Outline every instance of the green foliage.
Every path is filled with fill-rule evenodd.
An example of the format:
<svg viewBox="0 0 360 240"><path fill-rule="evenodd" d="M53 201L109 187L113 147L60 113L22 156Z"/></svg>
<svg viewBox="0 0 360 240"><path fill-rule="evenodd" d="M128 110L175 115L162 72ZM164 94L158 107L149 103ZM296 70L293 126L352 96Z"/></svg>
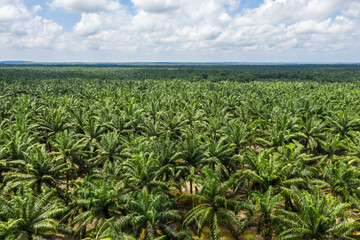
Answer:
<svg viewBox="0 0 360 240"><path fill-rule="evenodd" d="M346 235L350 234L360 227L358 222L349 221L350 218L358 216L345 210L352 205L347 203L339 203L336 198L330 195L324 196L317 190L312 194L306 191L302 191L297 189L284 189L284 194L293 198L299 211L297 213L279 209L275 211L277 215L274 221L280 222L279 226L282 226L282 231L276 239L294 239L298 238L313 239L327 239L331 238L342 239L346 239Z"/></svg>
<svg viewBox="0 0 360 240"><path fill-rule="evenodd" d="M359 234L360 188L360 143L359 66L176 66L135 66L128 67L0 67L0 239L47 239L66 237L77 239L194 239L195 235L215 239L230 233L234 239L256 238L253 228L266 239L353 239Z"/></svg>
<svg viewBox="0 0 360 240"><path fill-rule="evenodd" d="M35 196L32 190L23 186L18 189L18 191L12 195L10 199L4 197L0 197L0 237L6 239L46 239L45 236L52 234L57 233L57 225L56 218L64 214L68 210L59 201L52 201L54 195L54 191L50 190L39 195Z"/></svg>
<svg viewBox="0 0 360 240"><path fill-rule="evenodd" d="M239 236L237 235L241 232L242 228L240 221L236 215L231 211L235 209L236 199L227 199L225 195L233 183L231 180L221 183L219 172L214 171L207 167L202 168L202 175L197 177L196 182L202 186L201 191L192 195L183 197L190 197L199 201L198 205L190 210L185 216L183 227L186 227L195 222L197 223L197 233L200 238L203 228L207 225L209 225L210 229L209 239L220 239L221 231L221 224L227 224L226 227L230 229L235 238Z"/></svg>

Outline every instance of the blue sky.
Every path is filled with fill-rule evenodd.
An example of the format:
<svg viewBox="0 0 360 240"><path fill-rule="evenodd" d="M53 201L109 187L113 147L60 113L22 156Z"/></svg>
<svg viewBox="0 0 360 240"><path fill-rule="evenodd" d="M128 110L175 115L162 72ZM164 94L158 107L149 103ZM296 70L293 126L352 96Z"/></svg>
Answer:
<svg viewBox="0 0 360 240"><path fill-rule="evenodd" d="M164 61L182 61L209 62L228 61L251 62L359 62L360 40L360 0L354 0L146 0L0 0L0 60L65 61L101 62Z"/></svg>
<svg viewBox="0 0 360 240"><path fill-rule="evenodd" d="M43 8L37 13L41 16L48 19L51 19L61 24L66 31L71 31L74 26L81 20L81 13L68 12L61 8L51 9L49 6L49 0L27 0L23 2L27 8L31 9L35 6L39 5ZM241 13L246 9L253 9L259 6L263 3L263 0L244 0L239 3L239 6L235 10L231 10L225 5L226 9L229 13L229 14L233 15ZM127 8L130 13L135 15L137 9L134 5L131 0L121 0L120 3L127 7Z"/></svg>
<svg viewBox="0 0 360 240"><path fill-rule="evenodd" d="M35 5L36 6L41 6L42 9L37 12L38 15L46 19L51 19L56 22L60 24L66 31L71 31L75 24L81 20L81 13L78 13L68 12L61 8L51 9L47 3L50 1L44 0L27 0L23 2L28 9L33 9Z"/></svg>

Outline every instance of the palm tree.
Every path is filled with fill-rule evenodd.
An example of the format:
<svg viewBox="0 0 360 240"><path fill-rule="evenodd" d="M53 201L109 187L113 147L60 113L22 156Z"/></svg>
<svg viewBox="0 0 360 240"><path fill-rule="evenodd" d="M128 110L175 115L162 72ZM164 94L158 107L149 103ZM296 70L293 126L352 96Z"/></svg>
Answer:
<svg viewBox="0 0 360 240"><path fill-rule="evenodd" d="M164 237L159 239L165 239L165 236L169 239L179 239L180 235L170 226L181 221L181 217L177 212L173 210L177 205L175 200L167 198L164 194L158 192L156 193L149 193L146 187L141 190L136 191L131 199L127 203L127 209L131 210L128 215L120 217L117 223L121 230L126 230L130 226L132 230L131 232L137 239L142 238L152 240L158 239L156 238L164 235Z"/></svg>
<svg viewBox="0 0 360 240"><path fill-rule="evenodd" d="M73 195L74 199L70 205L71 211L68 216L73 216L71 224L76 227L75 235L78 235L84 237L86 233L86 228L91 224L95 225L95 229L104 224L109 219L113 217L120 217L122 209L121 204L125 202L126 195L121 195L124 189L121 184L119 184L112 182L105 182L87 178L82 182L78 182L74 183L74 188L75 190Z"/></svg>
<svg viewBox="0 0 360 240"><path fill-rule="evenodd" d="M329 165L333 165L331 164L336 163L340 160L339 159L343 158L345 150L348 148L347 143L339 134L334 136L331 134L327 134L325 140L321 141L320 144L319 152L322 156L322 158L318 161L317 165L320 169L321 168L328 164Z"/></svg>
<svg viewBox="0 0 360 240"><path fill-rule="evenodd" d="M65 132L60 132L56 134L51 142L51 144L55 150L54 154L58 156L61 161L66 164L67 167L65 171L66 179L66 203L69 204L69 193L70 181L76 178L76 175L80 175L89 171L89 165L87 159L85 158L87 154L84 150L86 146L84 139L77 140L74 133L67 130L63 131Z"/></svg>
<svg viewBox="0 0 360 240"><path fill-rule="evenodd" d="M84 133L82 134L80 134L80 136L86 139L87 145L87 149L90 151L92 151L91 147L93 148L96 142L95 141L99 139L101 135L105 132L105 128L101 125L97 117L91 117L86 121L85 121L83 126L82 127Z"/></svg>
<svg viewBox="0 0 360 240"><path fill-rule="evenodd" d="M202 168L202 176L198 177L196 182L201 185L201 191L194 194L190 194L190 196L184 195L181 197L190 197L199 201L199 204L190 210L185 216L183 223L183 227L186 227L193 223L197 223L197 233L199 238L201 236L203 229L207 224L210 226L210 234L209 239L219 240L221 235L221 225L229 229L235 238L237 238L242 229L240 221L233 211L237 203L236 199L227 199L225 195L233 183L231 180L221 183L221 176L218 172L207 167Z"/></svg>
<svg viewBox="0 0 360 240"><path fill-rule="evenodd" d="M75 166L79 169L78 173L85 173L89 171L89 164L86 158L87 153L84 149L86 148L85 138L78 140L75 134L71 131L66 130L63 132L58 132L54 137L50 143L53 147L55 151L54 154L60 157L63 161L68 163L70 165Z"/></svg>
<svg viewBox="0 0 360 240"><path fill-rule="evenodd" d="M3 138L5 139L3 145L4 146L1 150L2 157L3 159L7 159L9 161L25 160L26 156L26 154L31 146L36 142L35 138L25 133L19 132L21 131L12 132L9 130L4 134Z"/></svg>
<svg viewBox="0 0 360 240"><path fill-rule="evenodd" d="M300 141L305 147L307 149L311 152L315 152L319 144L320 140L322 140L325 138L325 134L324 134L326 123L320 119L317 115L311 115L308 113L302 117L302 121L300 124L301 128L300 132L303 133L304 137Z"/></svg>
<svg viewBox="0 0 360 240"><path fill-rule="evenodd" d="M56 109L45 107L39 113L35 126L40 132L44 132L39 137L43 137L45 142L52 136L59 132L61 132L71 127L72 125L68 121L68 119L66 113L63 108L60 107Z"/></svg>
<svg viewBox="0 0 360 240"><path fill-rule="evenodd" d="M206 147L206 152L204 153L205 157L200 163L202 166L207 165L211 167L213 169L217 168L221 168L227 177L229 174L230 170L236 170L236 167L232 165L230 161L232 156L234 152L235 146L232 144L227 143L225 138L222 138L216 141L210 138L205 140L208 143Z"/></svg>
<svg viewBox="0 0 360 240"><path fill-rule="evenodd" d="M283 161L279 161L279 156L272 153L273 149L262 149L257 153L249 149L245 149L244 155L242 160L243 164L247 164L249 169L242 169L237 171L237 173L233 174L232 178L235 178L239 180L238 183L246 181L249 187L254 190L260 190L263 194L267 191L270 186L276 187L280 185L283 179L283 172L282 172L284 165Z"/></svg>
<svg viewBox="0 0 360 240"><path fill-rule="evenodd" d="M76 133L84 134L83 127L90 114L89 109L90 111L90 105L85 104L83 101L76 101L74 105L67 108L68 114L69 112L70 121L72 122L71 125L75 129Z"/></svg>
<svg viewBox="0 0 360 240"><path fill-rule="evenodd" d="M130 121L125 115L123 112L120 112L117 114L112 115L110 121L104 122L105 127L110 131L116 132L120 134L124 134L130 131L129 126L129 121Z"/></svg>
<svg viewBox="0 0 360 240"><path fill-rule="evenodd" d="M200 162L205 158L205 151L204 146L201 142L200 137L201 136L193 135L194 134L189 132L181 145L181 159L178 159L177 164L178 168L181 172L183 178L187 178L183 176L187 176L190 171L191 167L195 168L195 173L196 171L197 173ZM190 179L190 191L191 195L193 193L192 182Z"/></svg>
<svg viewBox="0 0 360 240"><path fill-rule="evenodd" d="M289 183L295 179L299 182L303 183L303 186L309 180L317 176L319 170L312 165L316 162L316 158L313 157L313 155L304 153L304 146L296 142L284 146L278 147L277 151L279 155L279 160L284 162L284 166L282 170L284 177L287 181Z"/></svg>
<svg viewBox="0 0 360 240"><path fill-rule="evenodd" d="M342 161L337 164L327 165L322 171L323 175L322 176L322 180L315 179L310 182L324 189L328 189L333 195L338 197L343 200L348 201L350 196L354 194L359 194L360 181L359 176L360 178L360 173L358 169L345 161Z"/></svg>
<svg viewBox="0 0 360 240"><path fill-rule="evenodd" d="M118 133L110 132L106 133L108 134L103 135L100 141L97 145L96 156L92 159L89 161L91 162L93 166L102 166L106 160L108 160L112 161L116 158L120 157L122 149L124 148L120 141L120 136Z"/></svg>
<svg viewBox="0 0 360 240"><path fill-rule="evenodd" d="M168 184L162 181L161 181L160 177L164 175L163 174L167 173L174 174L174 169L170 165L166 165L159 168L159 164L157 159L153 158L153 154L141 153L140 155L136 154L132 158L128 160L123 163L123 175L126 181L130 187L130 185L136 188L141 189L145 187L151 192L153 188L158 187L162 188L164 191L168 191Z"/></svg>
<svg viewBox="0 0 360 240"><path fill-rule="evenodd" d="M354 155L358 158L360 158L360 134L358 133L357 133L352 140L353 141L344 144L346 147L346 149L350 156Z"/></svg>
<svg viewBox="0 0 360 240"><path fill-rule="evenodd" d="M302 191L298 189L284 189L283 194L287 195L293 199L298 208L298 212L292 212L281 209L275 210L275 214L274 221L279 225L280 232L277 238L278 240L285 239L350 239L349 235L360 227L359 222L349 221L349 218L357 217L357 215L346 210L352 205L348 203L339 203L338 199L330 195L323 197L318 189L312 194L304 190Z"/></svg>
<svg viewBox="0 0 360 240"><path fill-rule="evenodd" d="M168 134L165 138L155 139L153 143L149 144L149 148L151 148L146 151L155 153L154 154L154 158L156 158L159 166L159 168L165 167L167 166L169 170L170 171L164 172L164 173L162 177L159 176L159 180L165 181L169 181L171 176L169 173L174 173L175 171L175 174L180 172L181 171L177 169L176 165L176 161L181 158L181 154L182 154L179 150L179 146L177 142L173 141L171 141L171 139L169 135Z"/></svg>
<svg viewBox="0 0 360 240"><path fill-rule="evenodd" d="M197 104L191 102L187 105L185 113L185 118L186 120L188 125L193 128L199 128L203 120L204 115L204 111L203 110L198 108Z"/></svg>
<svg viewBox="0 0 360 240"><path fill-rule="evenodd" d="M206 128L209 132L209 136L215 140L218 140L218 134L228 120L229 118L229 113L224 114L221 112L217 112L216 115L210 117L206 119Z"/></svg>
<svg viewBox="0 0 360 240"><path fill-rule="evenodd" d="M144 109L140 107L138 103L134 102L136 101L135 98L132 98L127 104L126 108L124 109L125 111L125 115L127 118L128 122L127 124L134 133L138 133L141 129L140 127L141 125L141 121L143 118L143 113Z"/></svg>
<svg viewBox="0 0 360 240"><path fill-rule="evenodd" d="M144 132L147 137L158 137L162 135L163 134L163 130L160 123L159 117L156 117L153 121L149 119L145 119L143 124L141 126Z"/></svg>
<svg viewBox="0 0 360 240"><path fill-rule="evenodd" d="M273 216L274 210L279 206L281 199L281 194L274 195L274 190L271 185L266 192L262 193L258 191L251 192L250 195L255 204L249 201L241 202L236 206L236 210L244 209L249 210L251 214L258 213L260 214L260 218L258 220L258 232L261 232L264 237L264 240L271 240L273 233Z"/></svg>
<svg viewBox="0 0 360 240"><path fill-rule="evenodd" d="M247 130L245 126L245 124L237 123L228 123L225 129L226 139L231 143L235 145L236 149L236 153L239 154L241 149L244 147L249 146L249 134L250 134Z"/></svg>
<svg viewBox="0 0 360 240"><path fill-rule="evenodd" d="M336 112L330 117L326 117L327 122L329 126L330 131L334 133L335 135L338 134L343 138L347 138L351 141L353 139L353 135L354 131L358 131L360 126L360 118L348 109L344 110L346 111L340 111Z"/></svg>
<svg viewBox="0 0 360 240"><path fill-rule="evenodd" d="M56 188L58 192L63 191L58 187L62 182L66 168L66 163L65 163L59 159L55 159L49 156L49 155L45 150L45 146L34 146L30 151L26 158L26 162L19 162L17 166L18 171L12 171L6 175L4 180L6 183L5 191L9 191L10 189L14 189L23 184L24 184L33 189L37 192L41 192L46 189L51 188ZM23 166L19 166L20 163Z"/></svg>
<svg viewBox="0 0 360 240"><path fill-rule="evenodd" d="M171 137L175 139L176 138L177 138L181 135L181 131L186 124L187 122L187 120L185 120L184 114L177 114L175 111L169 110L167 112L162 115L162 123L164 131L166 131L171 134Z"/></svg>
<svg viewBox="0 0 360 240"><path fill-rule="evenodd" d="M299 119L289 114L282 114L274 110L271 122L272 123L269 127L265 138L260 138L256 141L263 144L268 147L276 147L281 146L284 144L290 143L291 140L304 138L305 136L300 130Z"/></svg>
<svg viewBox="0 0 360 240"><path fill-rule="evenodd" d="M161 111L162 105L155 97L154 98L150 100L146 109L145 110L148 114L154 124L155 124L156 120L162 113Z"/></svg>
<svg viewBox="0 0 360 240"><path fill-rule="evenodd" d="M56 234L58 225L55 218L62 215L68 210L58 201L52 201L55 192L51 190L44 192L35 197L33 191L23 187L18 190L16 195L12 195L10 200L1 196L0 197L0 237L4 237L4 239L22 239L26 240L39 239L46 239L46 236L50 234Z"/></svg>
<svg viewBox="0 0 360 240"><path fill-rule="evenodd" d="M96 236L94 237L88 237L82 240L88 240L95 239L93 240L106 239L112 239L131 240L136 240L136 238L132 236L126 234L122 232L120 227L118 226L113 218L112 218L103 223L103 224L96 233ZM158 238L153 239L155 240L159 240L163 238L164 237L160 237Z"/></svg>

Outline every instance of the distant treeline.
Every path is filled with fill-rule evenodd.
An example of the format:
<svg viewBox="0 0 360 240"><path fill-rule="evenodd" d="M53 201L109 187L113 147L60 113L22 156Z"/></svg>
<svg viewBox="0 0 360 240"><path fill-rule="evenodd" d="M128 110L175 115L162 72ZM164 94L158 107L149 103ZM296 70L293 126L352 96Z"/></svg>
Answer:
<svg viewBox="0 0 360 240"><path fill-rule="evenodd" d="M198 81L207 80L215 82L220 81L233 81L240 82L263 81L305 81L328 82L354 82L360 80L360 65L352 65L125 65L121 66L115 65L106 65L60 66L62 65L46 66L41 65L35 66L0 66L0 80L9 82L18 81L53 79L67 79L71 80L75 79L122 80L142 80L151 79L162 80L177 79L191 81Z"/></svg>

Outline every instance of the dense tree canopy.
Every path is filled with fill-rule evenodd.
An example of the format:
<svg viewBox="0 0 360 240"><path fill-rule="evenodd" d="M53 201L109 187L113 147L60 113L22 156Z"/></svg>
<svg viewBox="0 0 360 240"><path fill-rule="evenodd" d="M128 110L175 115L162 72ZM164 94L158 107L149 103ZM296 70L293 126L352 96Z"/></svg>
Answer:
<svg viewBox="0 0 360 240"><path fill-rule="evenodd" d="M360 230L360 172L358 167L360 160L360 89L358 67L262 67L213 67L143 68L138 66L133 68L47 68L43 67L25 68L0 68L0 239L46 239L65 236L74 239L221 239L242 239L256 237L267 239L356 239Z"/></svg>

